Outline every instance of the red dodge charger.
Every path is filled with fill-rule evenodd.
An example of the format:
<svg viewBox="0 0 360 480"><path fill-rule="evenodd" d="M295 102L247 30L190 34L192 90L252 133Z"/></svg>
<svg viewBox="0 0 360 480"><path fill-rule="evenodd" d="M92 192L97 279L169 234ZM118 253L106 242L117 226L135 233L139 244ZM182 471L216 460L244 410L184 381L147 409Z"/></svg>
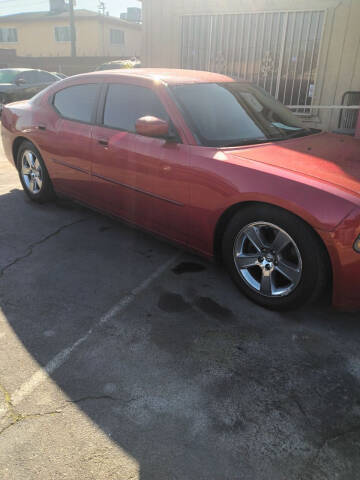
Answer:
<svg viewBox="0 0 360 480"><path fill-rule="evenodd" d="M336 307L354 309L360 308L360 141L353 138L327 133L306 127L287 109L262 90L251 84L213 73L181 70L136 69L92 73L75 76L56 83L29 100L5 105L2 115L2 136L6 155L18 170L24 190L32 200L39 202L49 201L56 194L63 195L156 233L208 257L216 257L222 260L234 281L245 294L260 305L278 310L297 307L317 297L325 286L331 282L333 303Z"/></svg>

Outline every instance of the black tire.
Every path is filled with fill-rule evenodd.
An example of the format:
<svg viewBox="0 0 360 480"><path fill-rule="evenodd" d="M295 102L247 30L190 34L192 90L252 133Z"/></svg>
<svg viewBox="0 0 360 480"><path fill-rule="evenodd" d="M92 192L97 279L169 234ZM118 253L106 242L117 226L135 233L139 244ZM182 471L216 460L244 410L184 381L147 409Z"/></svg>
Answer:
<svg viewBox="0 0 360 480"><path fill-rule="evenodd" d="M53 200L55 196L52 184L44 162L38 149L29 141L24 141L21 145L18 151L16 164L18 169L20 180L25 192L31 200L40 203L44 203ZM32 191L25 178L29 176L23 174L23 157L26 152L31 152L33 156L39 163L40 167L37 171L42 175L38 177L41 182L41 188L37 183L38 191Z"/></svg>
<svg viewBox="0 0 360 480"><path fill-rule="evenodd" d="M0 105L6 105L4 104L8 103L8 98L6 94L4 93L0 93Z"/></svg>
<svg viewBox="0 0 360 480"><path fill-rule="evenodd" d="M328 281L330 276L328 258L325 248L311 227L298 217L283 209L266 204L253 204L239 210L230 221L224 233L222 243L222 258L231 277L237 286L243 291L245 295L258 304L269 309L278 310L287 310L294 309L312 301L319 297ZM300 252L298 280L292 284L292 290L282 296L273 295L274 288L270 287L271 294L265 296L256 289L252 281L253 277L248 275L249 269L242 270L240 265L239 271L235 259L234 248L239 246L239 239L244 238L244 234L239 232L249 232L248 228L253 228L252 224L259 225L261 231L261 222L275 226L290 237L293 242L289 244L289 248L296 252L297 258ZM250 267L252 275L260 277L258 289L261 285L261 280L265 267L269 269L269 265L257 265ZM275 271L279 262L279 256L275 255L272 267ZM266 262L266 257L259 257L258 261L262 259ZM246 272L247 278L244 278L243 272ZM280 275L276 271L274 275Z"/></svg>

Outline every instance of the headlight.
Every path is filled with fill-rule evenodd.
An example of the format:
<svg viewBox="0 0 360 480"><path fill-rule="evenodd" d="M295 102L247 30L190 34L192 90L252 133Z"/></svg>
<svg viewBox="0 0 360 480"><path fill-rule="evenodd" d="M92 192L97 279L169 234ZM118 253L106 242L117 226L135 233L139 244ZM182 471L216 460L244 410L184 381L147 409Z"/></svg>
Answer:
<svg viewBox="0 0 360 480"><path fill-rule="evenodd" d="M360 234L355 241L353 247L356 252L360 253Z"/></svg>

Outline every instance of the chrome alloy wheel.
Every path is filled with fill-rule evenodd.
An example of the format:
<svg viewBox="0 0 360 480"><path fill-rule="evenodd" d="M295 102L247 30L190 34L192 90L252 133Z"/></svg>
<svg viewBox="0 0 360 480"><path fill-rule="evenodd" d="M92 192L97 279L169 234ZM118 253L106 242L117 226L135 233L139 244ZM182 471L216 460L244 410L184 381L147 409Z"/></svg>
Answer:
<svg viewBox="0 0 360 480"><path fill-rule="evenodd" d="M266 222L254 222L246 226L240 231L235 239L233 253L235 264L238 272L240 276L247 285L261 295L268 297L281 297L289 295L297 286L301 278L302 272L302 261L300 252L295 242L286 232L276 225Z"/></svg>
<svg viewBox="0 0 360 480"><path fill-rule="evenodd" d="M43 174L41 165L35 153L29 150L25 150L22 156L21 161L21 174L25 184L29 191L34 195L38 194L41 190L43 182Z"/></svg>

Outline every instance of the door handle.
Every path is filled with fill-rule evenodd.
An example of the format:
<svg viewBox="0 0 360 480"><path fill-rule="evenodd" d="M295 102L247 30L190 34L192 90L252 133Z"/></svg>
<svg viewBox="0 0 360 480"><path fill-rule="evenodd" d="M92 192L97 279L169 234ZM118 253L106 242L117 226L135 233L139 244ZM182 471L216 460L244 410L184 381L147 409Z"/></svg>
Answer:
<svg viewBox="0 0 360 480"><path fill-rule="evenodd" d="M39 124L38 129L41 130L45 131L46 130L46 126L42 125L40 125Z"/></svg>
<svg viewBox="0 0 360 480"><path fill-rule="evenodd" d="M108 140L104 139L100 139L99 138L98 143L103 146L108 146L109 144Z"/></svg>

